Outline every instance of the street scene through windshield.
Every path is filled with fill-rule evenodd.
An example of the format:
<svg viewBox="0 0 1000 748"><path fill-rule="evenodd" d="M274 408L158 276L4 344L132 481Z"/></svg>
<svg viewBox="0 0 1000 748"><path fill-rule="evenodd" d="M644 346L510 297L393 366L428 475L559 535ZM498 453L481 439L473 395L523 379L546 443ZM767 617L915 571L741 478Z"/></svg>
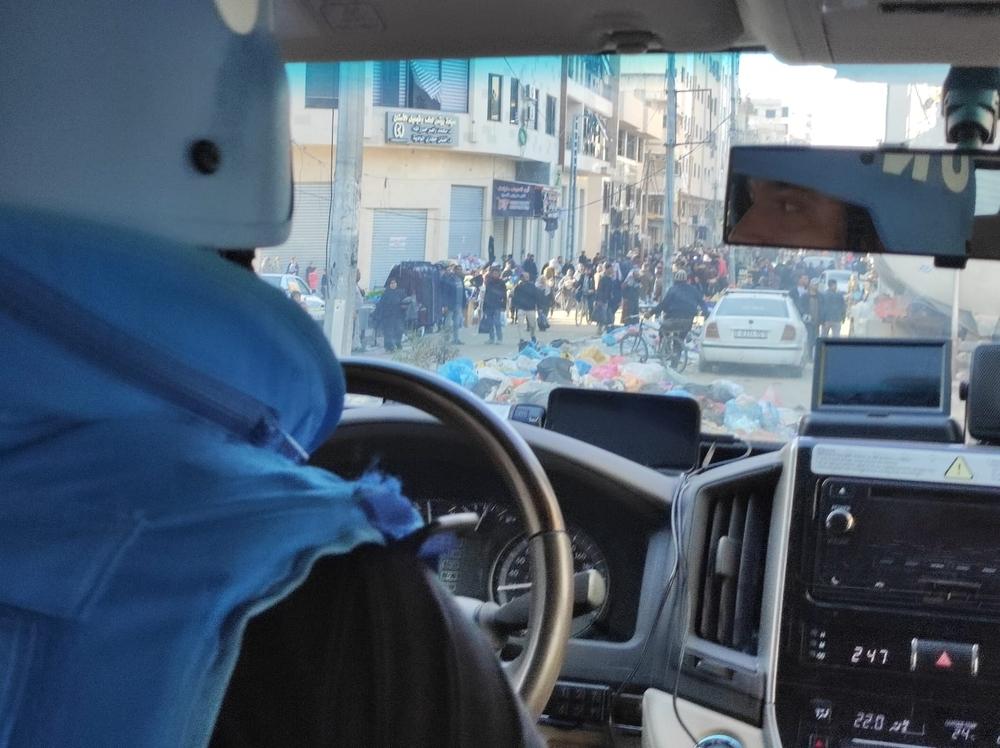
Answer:
<svg viewBox="0 0 1000 748"><path fill-rule="evenodd" d="M878 67L860 71L785 66L766 54L702 54L410 60L289 65L295 205L291 237L283 246L257 251L256 269L321 324L338 353L391 358L437 372L490 402L545 404L552 388L569 386L692 397L701 405L703 431L771 441L790 439L811 402L813 350L818 337L953 337L957 382L974 343L994 335L997 306L976 290L989 287L990 267L958 272L934 268L932 258L878 255L787 247L756 247L748 220L731 237L751 246L727 246L723 241L727 165L732 145L944 146L939 110L944 68L880 79ZM825 208L819 198L807 202L763 182L749 185L758 214L794 214L808 237L810 216Z"/></svg>

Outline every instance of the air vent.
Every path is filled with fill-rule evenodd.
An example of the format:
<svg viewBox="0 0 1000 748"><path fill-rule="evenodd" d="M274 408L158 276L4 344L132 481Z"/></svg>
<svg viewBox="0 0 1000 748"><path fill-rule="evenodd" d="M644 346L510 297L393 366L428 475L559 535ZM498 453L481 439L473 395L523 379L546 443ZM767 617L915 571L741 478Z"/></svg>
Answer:
<svg viewBox="0 0 1000 748"><path fill-rule="evenodd" d="M692 620L695 631L701 638L744 653L753 654L757 652L763 579L770 519L776 476L769 474L766 478L746 479L731 483L714 485L699 493L695 528L702 527L704 531L700 563L695 566L701 573L694 579L696 594L695 615Z"/></svg>

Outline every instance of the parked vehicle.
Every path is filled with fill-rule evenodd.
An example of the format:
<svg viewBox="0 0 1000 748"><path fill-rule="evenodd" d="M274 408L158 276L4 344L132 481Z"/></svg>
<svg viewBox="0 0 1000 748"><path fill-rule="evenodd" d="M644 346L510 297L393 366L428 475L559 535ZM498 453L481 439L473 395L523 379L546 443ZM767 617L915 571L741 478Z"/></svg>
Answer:
<svg viewBox="0 0 1000 748"><path fill-rule="evenodd" d="M290 274L264 273L259 276L273 286L280 288L289 297L296 291L300 293L307 312L314 320L321 322L325 317L325 302L320 296L310 289L308 285L301 277Z"/></svg>
<svg viewBox="0 0 1000 748"><path fill-rule="evenodd" d="M801 374L807 355L807 337L805 325L788 292L753 289L735 289L727 291L708 317L702 335L699 369L703 371L714 365L724 363L787 367L797 376Z"/></svg>

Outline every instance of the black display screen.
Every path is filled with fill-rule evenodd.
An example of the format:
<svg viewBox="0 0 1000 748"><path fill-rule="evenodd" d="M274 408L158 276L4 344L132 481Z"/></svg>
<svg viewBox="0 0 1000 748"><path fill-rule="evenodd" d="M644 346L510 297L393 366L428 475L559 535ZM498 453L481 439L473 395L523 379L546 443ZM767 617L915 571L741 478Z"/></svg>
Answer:
<svg viewBox="0 0 1000 748"><path fill-rule="evenodd" d="M947 413L950 400L948 374L950 367L947 341L927 341L908 342L872 340L853 342L821 341L817 354L817 373L813 409L891 410Z"/></svg>
<svg viewBox="0 0 1000 748"><path fill-rule="evenodd" d="M690 397L628 393L566 388L556 388L549 396L546 418L546 428L586 442L648 467L671 470L689 470L696 466L699 457L701 416L699 404Z"/></svg>

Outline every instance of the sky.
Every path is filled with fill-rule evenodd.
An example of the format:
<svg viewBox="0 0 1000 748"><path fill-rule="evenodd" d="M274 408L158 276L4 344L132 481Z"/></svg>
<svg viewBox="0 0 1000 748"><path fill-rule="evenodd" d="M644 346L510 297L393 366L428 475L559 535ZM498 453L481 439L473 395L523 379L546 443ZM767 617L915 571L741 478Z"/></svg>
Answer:
<svg viewBox="0 0 1000 748"><path fill-rule="evenodd" d="M830 67L818 66L793 66L784 64L767 54L743 54L740 59L739 82L741 95L753 98L777 98L790 108L793 130L803 126L807 117L812 119L812 145L874 147L884 137L886 86L881 83L861 83L837 77L837 71Z"/></svg>

